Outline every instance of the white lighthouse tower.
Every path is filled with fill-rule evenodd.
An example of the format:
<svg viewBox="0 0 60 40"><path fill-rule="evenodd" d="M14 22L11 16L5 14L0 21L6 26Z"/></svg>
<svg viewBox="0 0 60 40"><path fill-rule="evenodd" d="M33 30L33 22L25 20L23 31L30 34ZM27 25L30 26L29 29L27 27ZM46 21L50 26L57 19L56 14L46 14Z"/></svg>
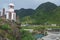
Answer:
<svg viewBox="0 0 60 40"><path fill-rule="evenodd" d="M8 10L6 15L6 19L8 19L12 21L12 20L16 21L16 13L14 11L14 5L15 4L11 3L9 5L9 10Z"/></svg>

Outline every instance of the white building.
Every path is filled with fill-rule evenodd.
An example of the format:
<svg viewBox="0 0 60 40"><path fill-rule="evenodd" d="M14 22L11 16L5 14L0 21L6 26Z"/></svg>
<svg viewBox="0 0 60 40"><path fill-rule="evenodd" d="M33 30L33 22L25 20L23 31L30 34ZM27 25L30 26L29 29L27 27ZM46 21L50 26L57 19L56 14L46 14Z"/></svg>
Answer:
<svg viewBox="0 0 60 40"><path fill-rule="evenodd" d="M9 4L9 9L6 13L6 19L12 20L16 21L16 13L14 11L14 4L12 3Z"/></svg>
<svg viewBox="0 0 60 40"><path fill-rule="evenodd" d="M4 7L1 11L0 9L0 18L1 16L4 20L4 18L8 20L9 20L13 21L11 20L16 21L16 17L17 18L15 11L14 13L14 5L15 4L11 3L9 4L9 8L7 12Z"/></svg>

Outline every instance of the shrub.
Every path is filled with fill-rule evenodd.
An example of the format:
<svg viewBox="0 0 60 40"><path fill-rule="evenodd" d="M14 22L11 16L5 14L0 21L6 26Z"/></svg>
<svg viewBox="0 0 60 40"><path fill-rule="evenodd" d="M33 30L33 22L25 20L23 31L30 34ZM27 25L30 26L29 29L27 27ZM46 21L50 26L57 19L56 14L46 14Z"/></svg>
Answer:
<svg viewBox="0 0 60 40"><path fill-rule="evenodd" d="M32 34L33 33L27 32L29 31L20 30L21 34L22 34L21 39L22 40L35 40L35 39Z"/></svg>
<svg viewBox="0 0 60 40"><path fill-rule="evenodd" d="M7 24L5 24L1 26L0 29L6 30L10 30L10 26Z"/></svg>

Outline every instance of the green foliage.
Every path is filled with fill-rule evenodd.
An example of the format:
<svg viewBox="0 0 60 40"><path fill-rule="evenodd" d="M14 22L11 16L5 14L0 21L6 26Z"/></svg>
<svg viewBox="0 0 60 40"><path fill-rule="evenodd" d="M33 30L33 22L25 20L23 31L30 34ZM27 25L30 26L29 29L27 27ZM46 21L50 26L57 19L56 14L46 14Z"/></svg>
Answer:
<svg viewBox="0 0 60 40"><path fill-rule="evenodd" d="M35 18L37 24L43 24L47 22L48 21L50 21L50 18L53 17L54 13L52 11L58 7L54 4L49 2L47 2L42 4L36 9L36 10L35 14L33 18Z"/></svg>
<svg viewBox="0 0 60 40"><path fill-rule="evenodd" d="M45 28L47 27L41 26L43 27L39 26L37 27L35 27L34 30L42 31L47 29Z"/></svg>
<svg viewBox="0 0 60 40"><path fill-rule="evenodd" d="M57 24L60 24L60 7L58 7L54 10L53 11L54 14L53 17L50 19L55 21L52 21Z"/></svg>
<svg viewBox="0 0 60 40"><path fill-rule="evenodd" d="M0 19L0 23L2 21L1 17Z"/></svg>
<svg viewBox="0 0 60 40"><path fill-rule="evenodd" d="M30 16L27 16L22 19L22 23L27 24L32 24L32 20Z"/></svg>
<svg viewBox="0 0 60 40"><path fill-rule="evenodd" d="M19 10L15 10L15 12L18 13L16 14L20 16L20 19L22 23L35 24L46 24L44 23L53 24L60 24L60 7L59 7L54 4L50 2L45 2L47 3L44 3L38 6L35 10L31 9L23 9L23 8Z"/></svg>
<svg viewBox="0 0 60 40"><path fill-rule="evenodd" d="M27 32L29 31L20 30L21 34L22 34L21 39L22 40L35 40L35 39L32 34L33 33Z"/></svg>
<svg viewBox="0 0 60 40"><path fill-rule="evenodd" d="M19 10L15 10L16 13L18 13L16 14L20 16L20 19L26 16L30 16L34 14L35 10L31 9L26 9L22 8Z"/></svg>
<svg viewBox="0 0 60 40"><path fill-rule="evenodd" d="M47 3L44 3L38 6L36 10L40 11L41 10L45 10L43 11L49 12L53 10L57 7L54 3L49 2L45 2Z"/></svg>
<svg viewBox="0 0 60 40"><path fill-rule="evenodd" d="M0 29L5 30L10 30L10 26L7 24L5 24L1 26Z"/></svg>
<svg viewBox="0 0 60 40"><path fill-rule="evenodd" d="M16 37L12 36L14 35L8 34L7 33L7 38L10 40L16 40Z"/></svg>

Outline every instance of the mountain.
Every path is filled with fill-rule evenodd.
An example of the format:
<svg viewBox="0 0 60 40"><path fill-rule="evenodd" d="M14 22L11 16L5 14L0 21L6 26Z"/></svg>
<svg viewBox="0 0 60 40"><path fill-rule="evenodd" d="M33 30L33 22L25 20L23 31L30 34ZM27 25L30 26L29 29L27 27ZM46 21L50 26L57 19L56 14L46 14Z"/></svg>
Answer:
<svg viewBox="0 0 60 40"><path fill-rule="evenodd" d="M54 4L50 2L45 2L47 3L44 3L38 6L36 10L35 14L33 18L35 19L37 24L43 24L50 20L51 16L52 18L54 14L55 15L53 12L53 10L57 8L58 7Z"/></svg>
<svg viewBox="0 0 60 40"><path fill-rule="evenodd" d="M16 13L18 13L16 14L20 16L20 19L22 23L26 23L35 24L43 24L47 23L52 24L60 24L60 6L54 5L56 4L49 2L45 2L47 3L43 3L36 8L35 10L31 9L25 9L23 8L19 10L15 10Z"/></svg>
<svg viewBox="0 0 60 40"><path fill-rule="evenodd" d="M35 10L31 9L26 9L22 8L19 10L15 10L16 14L17 12L17 15L21 16L19 17L22 18L26 16L30 16L34 14Z"/></svg>
<svg viewBox="0 0 60 40"><path fill-rule="evenodd" d="M59 24L60 24L60 7L58 7L54 10L53 11L54 14L52 18L51 16L51 19L54 23Z"/></svg>
<svg viewBox="0 0 60 40"><path fill-rule="evenodd" d="M54 3L48 2L44 3L43 3L36 8L36 10L46 9L44 10L49 11L50 11L56 8L57 7Z"/></svg>

